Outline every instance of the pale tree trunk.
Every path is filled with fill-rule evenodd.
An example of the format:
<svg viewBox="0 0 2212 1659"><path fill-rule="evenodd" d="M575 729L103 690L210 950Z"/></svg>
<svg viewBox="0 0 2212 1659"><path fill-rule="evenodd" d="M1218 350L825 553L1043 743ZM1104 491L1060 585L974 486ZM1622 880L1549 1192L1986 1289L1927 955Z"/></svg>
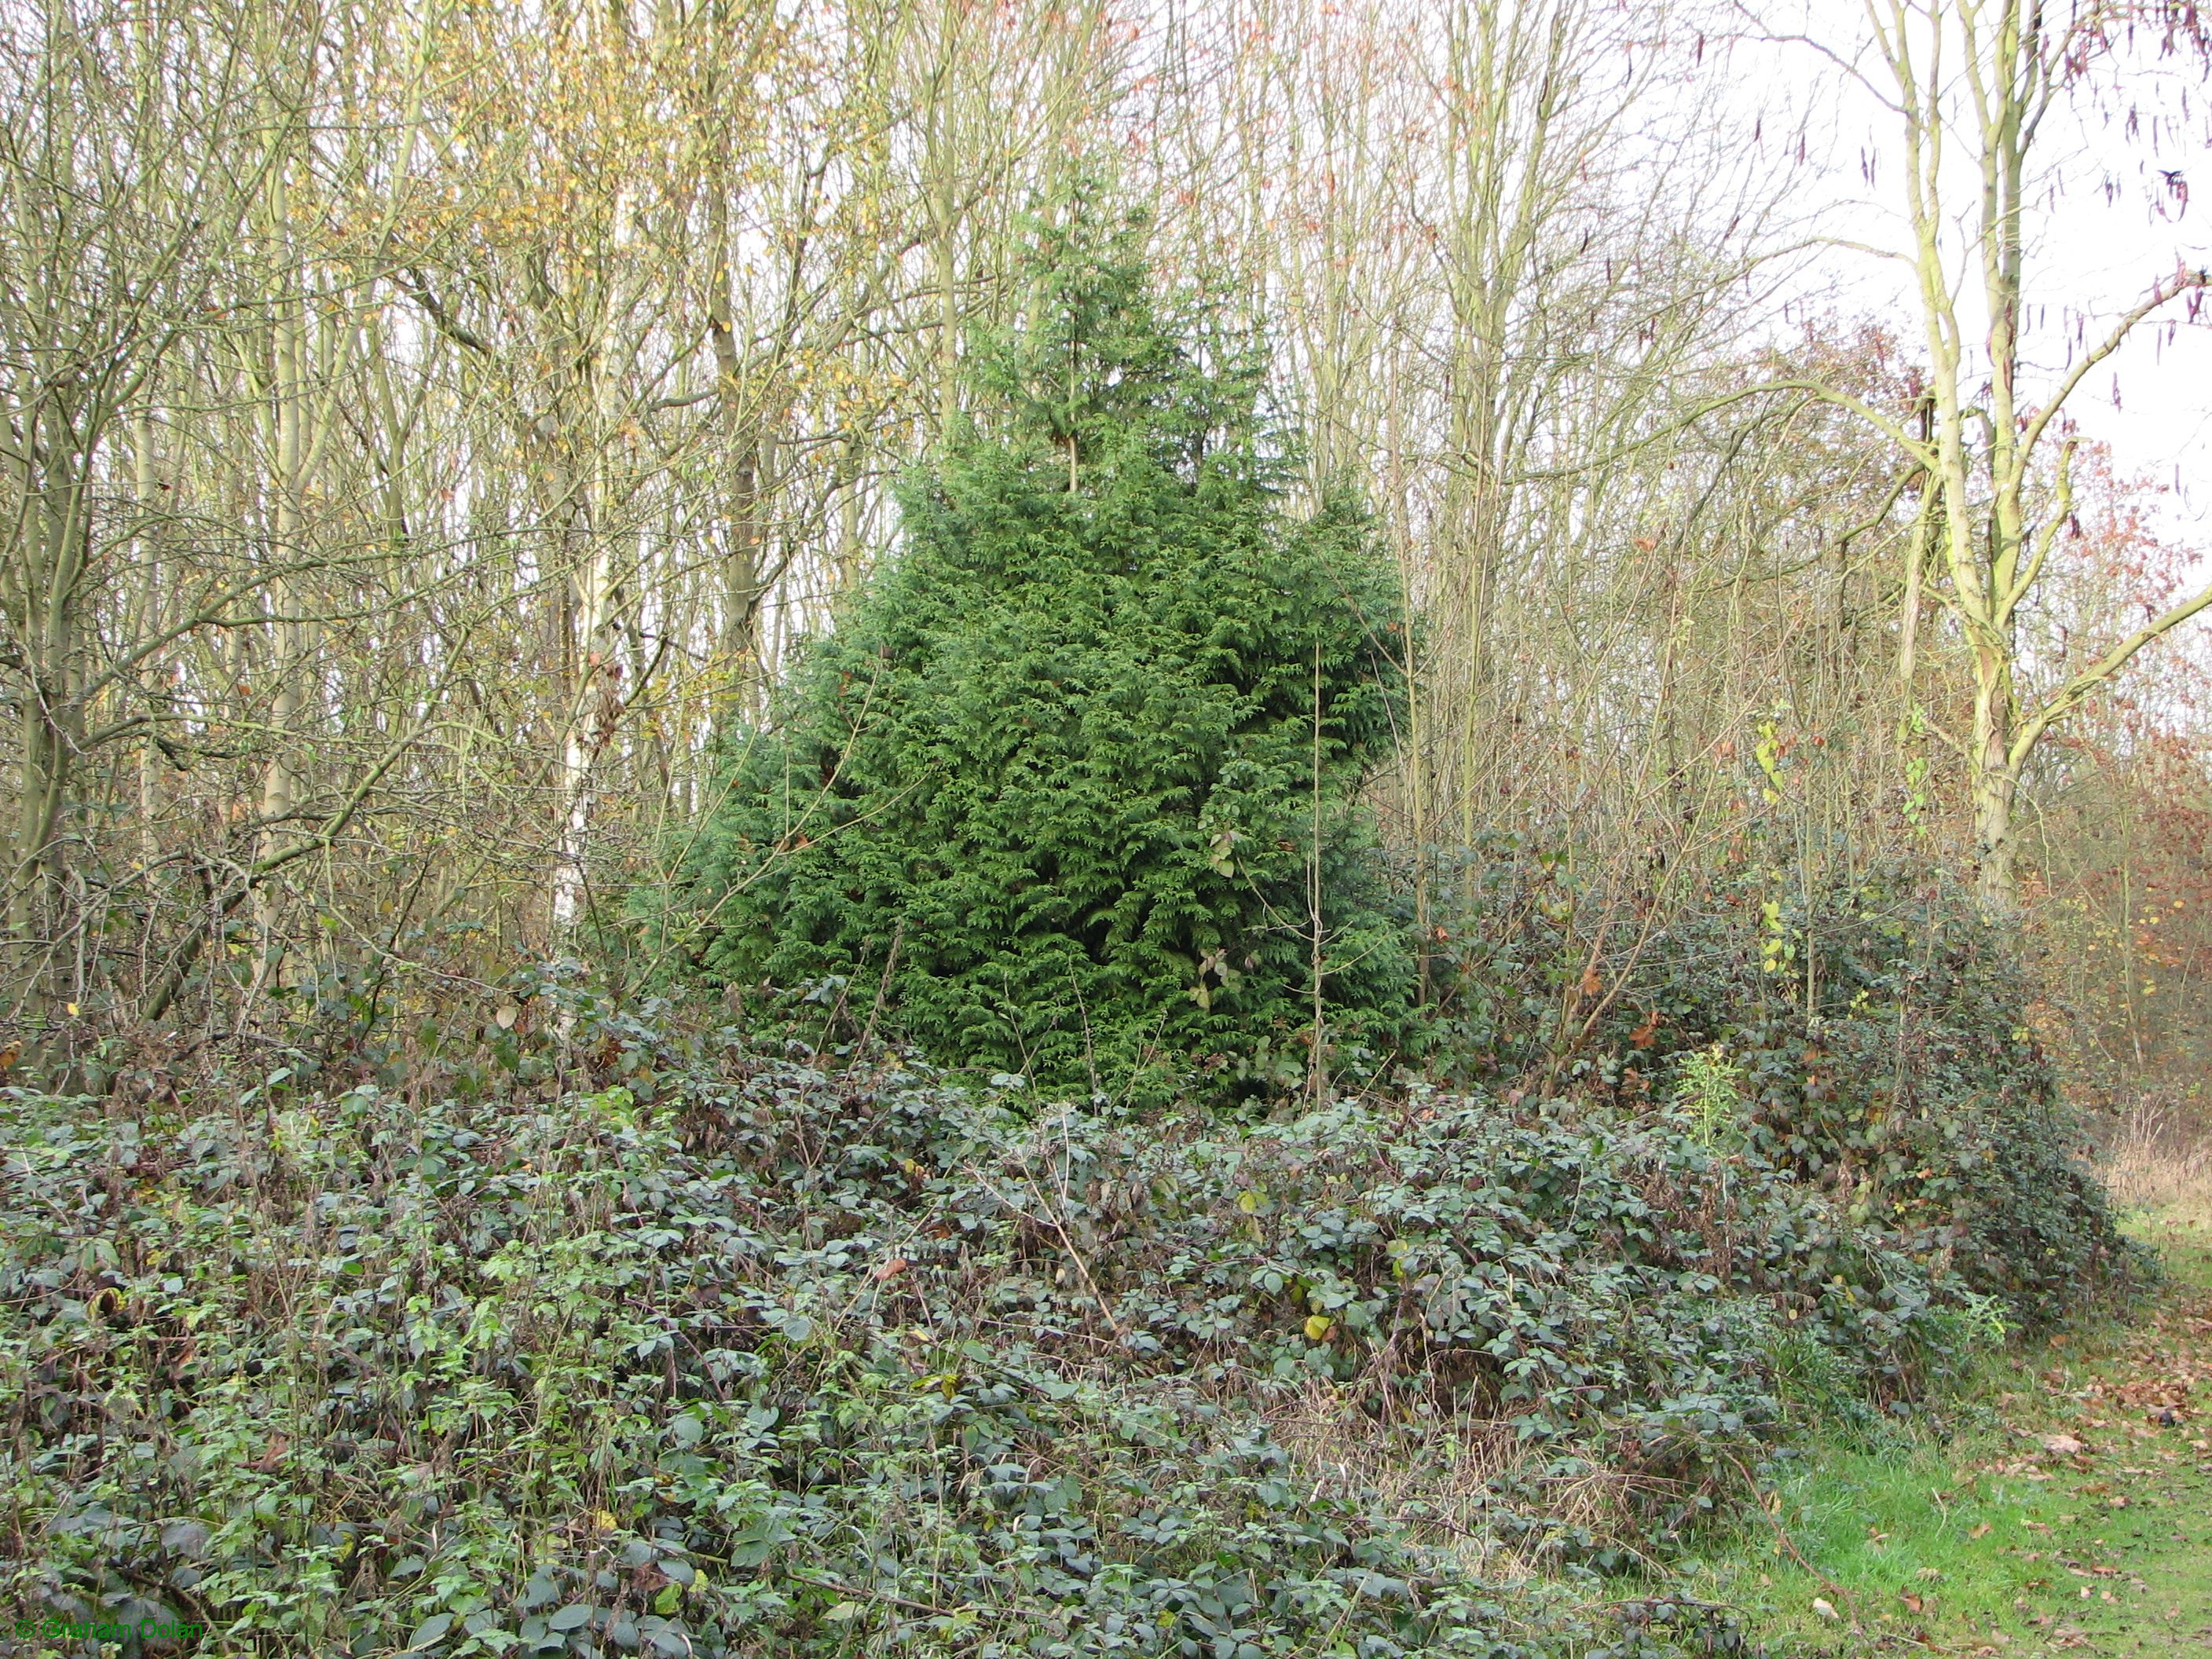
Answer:
<svg viewBox="0 0 2212 1659"><path fill-rule="evenodd" d="M941 446L951 439L958 410L958 336L960 319L956 240L959 220L956 192L957 159L951 81L957 69L961 42L958 27L963 0L939 0L939 39L929 76L924 137L937 319L937 440Z"/></svg>
<svg viewBox="0 0 2212 1659"><path fill-rule="evenodd" d="M707 322L714 355L722 471L729 480L726 514L719 652L725 663L726 706L744 709L762 678L757 639L757 611L763 592L762 526L763 473L774 470L772 441L761 438L759 412L750 406L732 325L727 198L732 185L725 167L716 170L709 204L709 283Z"/></svg>
<svg viewBox="0 0 2212 1659"><path fill-rule="evenodd" d="M35 394L24 422L36 488L27 501L21 595L10 608L27 650L19 679L19 802L15 832L8 854L8 924L17 952L12 976L18 1007L34 1018L46 1000L47 946L61 921L67 865L62 828L69 801L80 718L76 688L82 676L83 644L80 592L88 535L86 485L95 441L82 429L106 422Z"/></svg>
<svg viewBox="0 0 2212 1659"><path fill-rule="evenodd" d="M1574 0L1533 9L1507 9L1494 0L1461 0L1449 24L1451 82L1449 290L1452 340L1448 370L1450 465L1441 514L1457 672L1437 678L1438 690L1455 681L1448 731L1462 840L1472 845L1494 794L1498 757L1506 747L1508 717L1498 655L1510 647L1500 608L1510 579L1504 568L1510 475L1515 468L1513 315L1527 294L1538 245L1563 203L1552 148L1564 100L1571 84L1583 15Z"/></svg>
<svg viewBox="0 0 2212 1659"><path fill-rule="evenodd" d="M608 445L623 415L621 380L613 360L629 313L629 258L633 236L634 195L626 185L616 191L599 331L591 357L594 439L588 495L571 504L571 524L577 544L570 567L574 683L562 734L560 812L550 908L556 939L570 933L580 919L587 888L587 857L592 822L593 762L614 702L620 696L615 583L611 568L612 477Z"/></svg>
<svg viewBox="0 0 2212 1659"><path fill-rule="evenodd" d="M2009 664L1996 653L1976 652L1970 781L1978 890L1980 901L1992 914L2011 914L2019 904L2013 817L2021 778L2012 755L2014 733L2010 727L2014 704Z"/></svg>
<svg viewBox="0 0 2212 1659"><path fill-rule="evenodd" d="M48 990L47 957L61 910L65 859L60 832L70 791L76 717L72 684L80 678L88 486L109 414L100 384L103 365L81 354L94 332L70 314L76 250L62 247L63 215L52 210L77 194L76 126L64 65L78 43L62 21L46 18L46 100L52 124L31 154L6 206L32 229L54 233L56 245L28 246L16 292L8 293L9 356L18 365L8 422L2 428L16 495L5 596L18 709L17 810L0 880L4 881L10 1000L27 1022L42 1018Z"/></svg>
<svg viewBox="0 0 2212 1659"><path fill-rule="evenodd" d="M2036 134L2071 77L2111 46L2088 13L2049 26L2038 0L1868 0L1868 14L1890 85L1881 90L1903 124L1905 203L1931 385L1917 428L1845 396L1837 399L1874 422L1929 483L1908 544L1908 599L1899 665L1910 712L1924 528L1932 512L1946 585L1936 592L1956 619L1972 679L1972 727L1952 743L1961 754L1972 808L1976 891L1991 915L2009 916L2019 908L2015 814L2022 780L2035 748L2049 728L2102 689L2143 647L2212 604L2210 587L2113 643L2086 669L2038 696L2022 686L2018 623L2072 514L2072 440L2062 440L2049 487L2036 470L2036 453L2087 374L2117 350L2136 325L2182 295L2203 290L2208 273L2184 269L2156 283L2104 338L2081 350L2037 405L2021 403L2021 322L2026 308L2026 213L2036 185L2028 164ZM1963 134L1978 178L1978 202L1963 216L1947 198L1946 145ZM1978 361L1970 355L1954 258L1978 278L1986 331ZM1954 252L1953 226L1965 223L1965 247Z"/></svg>
<svg viewBox="0 0 2212 1659"><path fill-rule="evenodd" d="M134 494L141 520L133 543L138 576L137 637L149 641L158 636L162 621L161 566L154 527L159 507L151 414L142 405L133 424ZM141 864L149 872L160 856L159 825L161 800L159 749L155 740L163 713L157 690L155 707L149 713L150 724L137 753L137 789ZM159 687L164 673L165 657L158 653L147 659L139 672Z"/></svg>
<svg viewBox="0 0 2212 1659"><path fill-rule="evenodd" d="M315 678L320 637L319 580L322 568L310 544L317 531L307 505L330 449L343 374L359 338L356 328L318 331L309 304L317 293L310 254L294 236L290 138L285 137L270 162L264 237L276 263L264 279L271 306L264 366L254 365L266 418L267 469L264 486L266 505L270 700L267 726L270 752L263 767L258 805L257 868L265 865L299 833L295 818L310 805ZM252 910L260 955L256 985L292 972L286 945L283 883L262 879L254 886Z"/></svg>
<svg viewBox="0 0 2212 1659"><path fill-rule="evenodd" d="M291 741L305 702L301 681L305 673L299 570L301 532L303 350L300 296L290 270L277 276L285 291L277 301L270 344L273 418L270 514L273 559L279 570L270 587L272 690L269 721L272 750L264 767L258 811L262 827L256 858L269 858L289 832L300 793ZM253 892L254 919L262 964L256 980L276 971L282 946L280 895L276 883L264 883ZM279 246L283 246L291 209L285 164L280 160L270 176L270 225Z"/></svg>
<svg viewBox="0 0 2212 1659"><path fill-rule="evenodd" d="M557 935L566 935L580 919L586 887L586 861L591 823L590 775L593 755L594 696L610 662L611 630L605 584L605 562L598 535L587 526L585 533L585 551L574 571L573 599L578 665L575 672L576 687L563 733L561 767L564 805L558 832L550 907L551 921Z"/></svg>
<svg viewBox="0 0 2212 1659"><path fill-rule="evenodd" d="M863 504L860 486L861 456L858 435L849 432L840 441L836 489L838 524L834 559L837 592L842 596L858 586L861 574L861 514Z"/></svg>

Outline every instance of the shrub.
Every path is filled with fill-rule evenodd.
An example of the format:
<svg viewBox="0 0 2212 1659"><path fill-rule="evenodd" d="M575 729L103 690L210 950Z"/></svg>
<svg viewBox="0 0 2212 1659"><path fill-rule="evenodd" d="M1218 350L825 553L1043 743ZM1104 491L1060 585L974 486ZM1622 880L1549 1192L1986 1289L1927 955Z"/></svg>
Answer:
<svg viewBox="0 0 2212 1659"><path fill-rule="evenodd" d="M1601 1091L1633 1110L1686 1091L1711 1131L1732 1110L1730 1133L1905 1242L1923 1260L1952 1263L1968 1287L1996 1299L2014 1324L2052 1322L2099 1293L2143 1281L2149 1261L2124 1240L2032 1023L2032 997L2016 939L1938 872L1880 868L1814 890L1746 861L1645 930L1619 928L1605 941L1579 933L1577 918L1607 908L1588 902L1571 861L1501 840L1486 848L1445 890L1451 898L1437 1046L1475 1076Z"/></svg>
<svg viewBox="0 0 2212 1659"><path fill-rule="evenodd" d="M1249 389L1175 341L1152 315L1139 265L1085 255L1062 237L1047 239L1030 325L982 356L997 400L985 423L902 489L903 545L800 665L769 728L732 733L722 799L688 852L680 928L702 974L738 987L819 988L945 1062L1029 1074L1049 1084L1153 1096L1194 1069L1219 1090L1298 1076L1311 1056L1315 871L1320 882L1325 1031L1342 1058L1404 1040L1409 980L1402 928L1389 908L1360 786L1392 735L1403 623L1395 586L1357 511L1340 507L1295 525L1279 511Z"/></svg>
<svg viewBox="0 0 2212 1659"><path fill-rule="evenodd" d="M0 1249L0 1396L18 1603L70 1616L196 1616L260 1650L722 1654L1427 1655L1656 1651L1697 1610L1630 1597L1642 1634L1585 1623L1539 1587L1508 1595L1473 1569L1486 1553L1605 1567L1663 1558L1767 1455L1778 1430L1775 1360L1814 1345L1871 1401L1911 1393L1949 1290L1881 1236L1746 1151L1717 1158L1684 1121L1427 1094L1327 1109L1247 1132L1200 1110L1144 1123L1084 1107L1041 1111L913 1067L832 1078L720 1036L692 1044L567 992L526 999L513 1039L590 1057L599 1077L560 1097L415 1102L368 1085L324 1098L271 1094L173 1118L9 1092ZM1413 1473L1414 1492L1384 1495L1298 1455L1273 1426L1318 1410ZM1419 1485L1449 1443L1514 1447L1486 1478Z"/></svg>

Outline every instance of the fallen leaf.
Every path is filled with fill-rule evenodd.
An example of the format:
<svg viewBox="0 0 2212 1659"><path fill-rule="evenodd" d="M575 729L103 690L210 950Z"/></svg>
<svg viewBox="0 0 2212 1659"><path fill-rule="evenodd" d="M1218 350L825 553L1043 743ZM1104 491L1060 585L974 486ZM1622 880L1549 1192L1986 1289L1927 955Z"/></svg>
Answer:
<svg viewBox="0 0 2212 1659"><path fill-rule="evenodd" d="M1839 1619L1839 1615L1834 1607L1824 1598L1814 1597L1811 1602L1812 1610L1819 1616L1832 1620Z"/></svg>
<svg viewBox="0 0 2212 1659"><path fill-rule="evenodd" d="M2085 1449L2083 1443L2069 1434L2057 1432L2043 1437L2041 1442L2043 1448L2052 1455L2061 1456L2072 1456L2082 1453Z"/></svg>
<svg viewBox="0 0 2212 1659"><path fill-rule="evenodd" d="M1972 1539L1978 1539L1988 1534L1992 1528L1991 1522L1983 1522L1970 1528L1967 1535Z"/></svg>

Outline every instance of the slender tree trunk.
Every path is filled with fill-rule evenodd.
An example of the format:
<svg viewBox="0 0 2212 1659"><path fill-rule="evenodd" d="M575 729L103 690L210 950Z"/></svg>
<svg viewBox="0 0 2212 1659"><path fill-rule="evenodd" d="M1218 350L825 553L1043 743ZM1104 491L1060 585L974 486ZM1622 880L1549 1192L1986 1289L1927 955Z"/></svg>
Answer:
<svg viewBox="0 0 2212 1659"><path fill-rule="evenodd" d="M258 806L263 829L256 857L269 857L289 831L300 794L291 740L305 703L302 609L298 585L302 518L304 338L291 271L279 276L289 292L280 302L272 339L275 453L271 495L272 554L282 574L271 584L272 693L269 721L272 750L264 766ZM276 971L275 956L283 950L280 884L271 882L256 888L252 908L264 974ZM272 173L270 221L281 246L289 220L289 196L282 162Z"/></svg>
<svg viewBox="0 0 2212 1659"><path fill-rule="evenodd" d="M1978 895L1984 908L1995 915L2012 915L2018 908L2014 817L2019 780L2018 769L2011 758L2013 701L2011 676L2008 659L1996 652L1978 649L1974 657L1975 686L1970 779Z"/></svg>
<svg viewBox="0 0 2212 1659"><path fill-rule="evenodd" d="M139 578L137 632L141 639L155 638L161 625L161 584L158 550L153 530L158 506L152 423L149 413L142 406L133 425L134 495L141 520L134 544ZM159 857L160 779L156 727L149 727L137 752L137 788L141 864L149 871ZM140 672L158 685L163 672L163 659L158 655L148 659ZM161 717L159 704L149 714L155 720Z"/></svg>
<svg viewBox="0 0 2212 1659"><path fill-rule="evenodd" d="M60 927L67 864L63 828L70 797L74 759L82 719L76 696L84 646L80 596L88 537L86 480L93 459L79 426L105 424L94 415L63 405L58 392L43 391L33 400L24 423L33 494L24 504L27 534L14 611L26 658L19 671L19 811L6 872L9 933L15 946L12 999L26 1018L35 1018L46 1004L47 988L46 956Z"/></svg>
<svg viewBox="0 0 2212 1659"><path fill-rule="evenodd" d="M612 489L607 444L623 412L615 358L619 333L629 319L628 258L633 240L633 195L628 185L616 191L599 336L592 343L586 417L593 422L587 496L571 502L570 525L575 544L570 577L574 647L573 687L562 735L560 811L550 911L556 942L580 921L586 885L586 860L592 816L592 767L604 726L603 708L612 702L618 682L614 580L611 566Z"/></svg>

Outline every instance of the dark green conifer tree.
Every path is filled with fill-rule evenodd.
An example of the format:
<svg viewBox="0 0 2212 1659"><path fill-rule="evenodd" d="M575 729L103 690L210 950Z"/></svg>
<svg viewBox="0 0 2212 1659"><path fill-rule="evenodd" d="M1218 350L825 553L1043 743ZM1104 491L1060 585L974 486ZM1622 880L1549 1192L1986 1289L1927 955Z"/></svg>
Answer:
<svg viewBox="0 0 2212 1659"><path fill-rule="evenodd" d="M1248 361L1197 325L1164 325L1128 232L1099 243L1082 214L1036 234L1024 317L975 352L981 408L971 426L901 490L904 544L801 662L768 729L732 733L728 788L686 865L692 958L714 979L792 990L842 975L847 1000L941 1062L1025 1073L1042 1085L1151 1097L1176 1085L1221 1093L1304 1075L1313 1041L1314 877L1318 871L1324 1052L1388 1054L1404 1036L1411 987L1404 925L1392 915L1362 787L1390 743L1402 690L1403 607L1358 511L1340 506L1296 524L1285 515Z"/></svg>

